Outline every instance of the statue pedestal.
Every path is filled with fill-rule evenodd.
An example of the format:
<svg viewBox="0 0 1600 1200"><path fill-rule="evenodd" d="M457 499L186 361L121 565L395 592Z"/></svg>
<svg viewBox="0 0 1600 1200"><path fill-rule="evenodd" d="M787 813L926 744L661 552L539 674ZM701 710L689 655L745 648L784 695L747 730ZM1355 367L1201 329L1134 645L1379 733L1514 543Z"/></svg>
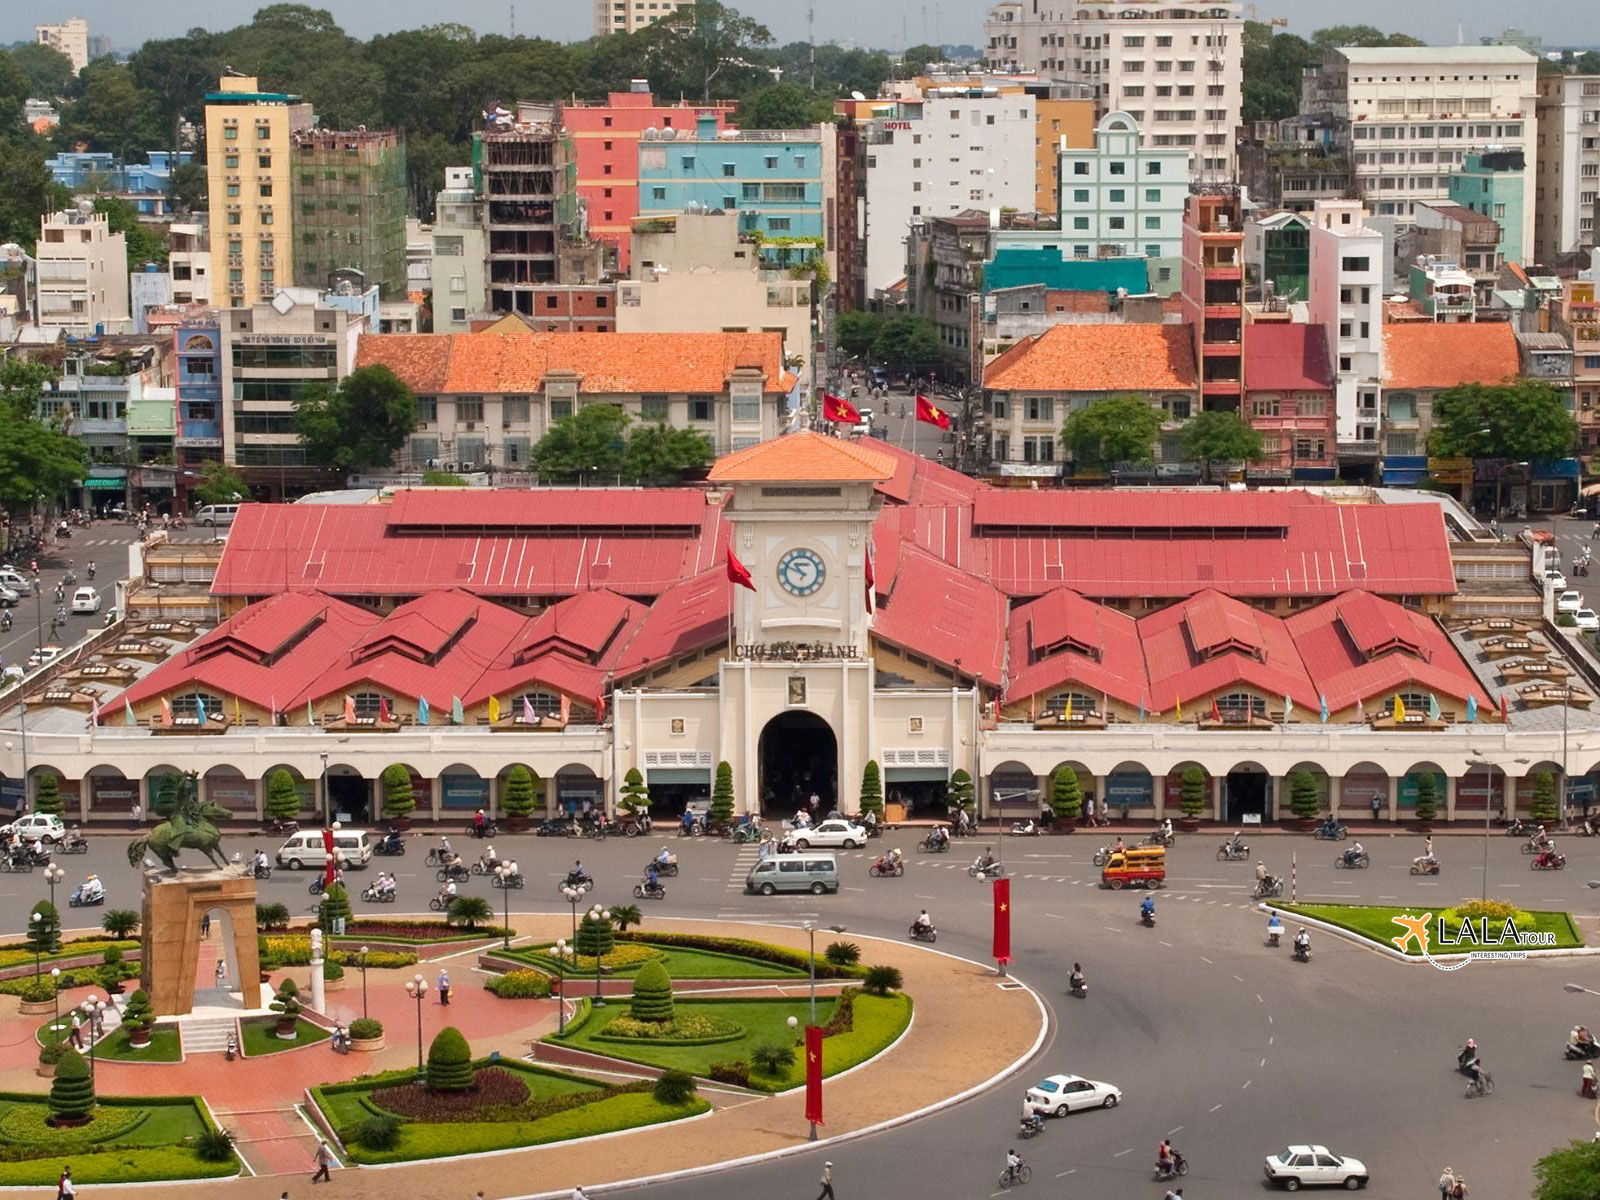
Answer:
<svg viewBox="0 0 1600 1200"><path fill-rule="evenodd" d="M161 1017L187 1014L193 1011L200 954L202 917L211 912L213 936L218 937L228 966L227 989L241 992L241 1007L254 1008L259 991L260 966L257 949L255 908L257 893L255 877L235 869L182 868L175 874L146 872L142 911L143 958L140 984L147 991L155 1014Z"/></svg>

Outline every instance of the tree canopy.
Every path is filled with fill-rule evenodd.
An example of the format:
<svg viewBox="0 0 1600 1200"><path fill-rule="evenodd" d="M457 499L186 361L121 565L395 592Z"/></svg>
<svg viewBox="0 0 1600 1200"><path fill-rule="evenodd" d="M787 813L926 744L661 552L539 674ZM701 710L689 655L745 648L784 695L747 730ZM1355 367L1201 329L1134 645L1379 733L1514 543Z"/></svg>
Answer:
<svg viewBox="0 0 1600 1200"><path fill-rule="evenodd" d="M236 503L250 498L250 490L247 481L224 462L216 461L207 463L201 470L200 481L194 490L197 501L202 504Z"/></svg>
<svg viewBox="0 0 1600 1200"><path fill-rule="evenodd" d="M1534 1200L1592 1200L1596 1191L1596 1181L1600 1179L1600 1143L1591 1140L1572 1142L1545 1155L1534 1166L1536 1183L1533 1195Z"/></svg>
<svg viewBox="0 0 1600 1200"><path fill-rule="evenodd" d="M1566 457L1577 443L1578 425L1563 403L1560 392L1553 386L1540 381L1520 380L1496 384L1466 384L1440 392L1434 399L1430 452L1440 457L1505 458L1529 462Z"/></svg>
<svg viewBox="0 0 1600 1200"><path fill-rule="evenodd" d="M1202 464L1206 479L1210 481L1213 464L1219 462L1244 462L1260 460L1263 450L1263 436L1232 411L1211 410L1194 415L1183 427L1180 436L1184 452Z"/></svg>
<svg viewBox="0 0 1600 1200"><path fill-rule="evenodd" d="M311 461L348 470L366 470L391 465L395 452L403 446L416 425L416 398L410 387L382 365L357 368L334 388L321 384L306 388L295 401L295 424Z"/></svg>
<svg viewBox="0 0 1600 1200"><path fill-rule="evenodd" d="M38 420L39 400L47 383L57 375L53 368L40 362L6 361L0 373L0 435L0 508L23 513L38 503L58 498L81 483L88 473L88 450L81 440Z"/></svg>
<svg viewBox="0 0 1600 1200"><path fill-rule="evenodd" d="M1096 401L1085 408L1069 415L1063 426L1061 440L1079 467L1109 466L1122 462L1136 463L1149 461L1162 426L1162 414L1143 396L1111 396Z"/></svg>
<svg viewBox="0 0 1600 1200"><path fill-rule="evenodd" d="M557 478L574 478L587 475L620 477L630 483L662 483L675 481L709 463L713 451L710 442L697 431L674 428L664 423L644 423L630 429L634 419L617 405L589 404L556 423L533 448L529 459L542 475Z"/></svg>
<svg viewBox="0 0 1600 1200"><path fill-rule="evenodd" d="M1316 31L1309 40L1286 32L1277 32L1265 21L1246 20L1243 33L1243 118L1246 122L1281 119L1295 114L1299 106L1303 70L1320 63L1326 50L1342 46L1378 47L1423 45L1421 41L1404 34L1386 34L1371 25L1339 25Z"/></svg>
<svg viewBox="0 0 1600 1200"><path fill-rule="evenodd" d="M737 121L739 129L789 129L811 126L830 120L832 115L832 102L791 83L781 83L749 92L738 102Z"/></svg>

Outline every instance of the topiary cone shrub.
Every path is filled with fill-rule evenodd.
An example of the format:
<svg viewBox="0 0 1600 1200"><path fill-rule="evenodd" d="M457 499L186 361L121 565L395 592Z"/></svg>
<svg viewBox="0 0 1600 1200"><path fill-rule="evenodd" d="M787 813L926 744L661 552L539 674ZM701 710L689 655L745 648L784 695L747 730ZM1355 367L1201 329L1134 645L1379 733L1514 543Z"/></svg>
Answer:
<svg viewBox="0 0 1600 1200"><path fill-rule="evenodd" d="M1321 801L1315 777L1305 770L1298 770L1291 773L1288 779L1289 807L1294 816L1302 822L1314 822L1321 810Z"/></svg>
<svg viewBox="0 0 1600 1200"><path fill-rule="evenodd" d="M471 1090L476 1084L476 1072L472 1065L470 1049L464 1035L455 1027L447 1026L437 1034L430 1045L428 1052L426 1086L430 1091L457 1092Z"/></svg>
<svg viewBox="0 0 1600 1200"><path fill-rule="evenodd" d="M1204 771L1198 767L1192 766L1185 769L1180 778L1180 810L1184 818L1191 821L1198 821L1205 809L1207 777Z"/></svg>
<svg viewBox="0 0 1600 1200"><path fill-rule="evenodd" d="M674 1004L671 978L660 961L650 961L637 973L633 988L630 1010L632 1017L638 1020L664 1023L673 1020Z"/></svg>
<svg viewBox="0 0 1600 1200"><path fill-rule="evenodd" d="M63 1053L57 1065L48 1100L51 1116L48 1123L61 1128L85 1124L91 1117L96 1101L94 1089L87 1063L77 1051L69 1047Z"/></svg>
<svg viewBox="0 0 1600 1200"><path fill-rule="evenodd" d="M515 830L526 828L529 817L535 806L535 774L524 764L515 764L507 771L501 801L501 809L507 815L509 827Z"/></svg>
<svg viewBox="0 0 1600 1200"><path fill-rule="evenodd" d="M580 922L575 939L575 949L580 961L585 958L602 957L611 952L615 944L615 936L613 926L609 920L597 914L591 913L585 915Z"/></svg>
<svg viewBox="0 0 1600 1200"><path fill-rule="evenodd" d="M384 769L380 777L383 794L383 807L385 815L398 824L404 822L415 809L414 791L409 770L405 765L396 763Z"/></svg>
<svg viewBox="0 0 1600 1200"><path fill-rule="evenodd" d="M63 807L59 789L59 778L53 771L44 771L38 775L35 788L34 811L42 814L62 816Z"/></svg>
<svg viewBox="0 0 1600 1200"><path fill-rule="evenodd" d="M1437 782L1432 771L1425 771L1417 776L1416 802L1414 812L1419 825L1426 827L1437 816L1438 802Z"/></svg>
<svg viewBox="0 0 1600 1200"><path fill-rule="evenodd" d="M709 820L716 825L725 825L732 818L735 802L732 769L730 764L725 761L718 763L715 774L715 780L709 808Z"/></svg>
<svg viewBox="0 0 1600 1200"><path fill-rule="evenodd" d="M266 816L271 820L284 821L295 819L300 811L302 796L294 778L286 769L278 768L271 772L267 779L267 797L265 809Z"/></svg>
<svg viewBox="0 0 1600 1200"><path fill-rule="evenodd" d="M880 767L875 760L868 760L863 769L859 805L863 817L869 813L880 819L883 814L883 799Z"/></svg>
<svg viewBox="0 0 1600 1200"><path fill-rule="evenodd" d="M129 1044L136 1047L149 1045L153 1020L153 1011L148 994L143 988L138 988L131 994L123 1010L122 1023L128 1032Z"/></svg>
<svg viewBox="0 0 1600 1200"><path fill-rule="evenodd" d="M1059 825L1070 831L1082 810L1082 786L1075 769L1064 765L1058 769L1052 777L1048 804Z"/></svg>

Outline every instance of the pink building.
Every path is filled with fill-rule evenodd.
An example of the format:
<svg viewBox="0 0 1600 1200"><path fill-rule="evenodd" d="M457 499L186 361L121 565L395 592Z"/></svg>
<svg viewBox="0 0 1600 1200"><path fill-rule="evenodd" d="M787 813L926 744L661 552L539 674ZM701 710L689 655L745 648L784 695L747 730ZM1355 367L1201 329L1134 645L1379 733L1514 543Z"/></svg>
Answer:
<svg viewBox="0 0 1600 1200"><path fill-rule="evenodd" d="M576 148L578 193L587 205L590 233L599 240L618 246L619 269L626 273L630 260L631 221L639 214L638 147L640 133L646 129L695 131L699 114L715 115L718 129L730 128L737 105L729 101L706 106L657 104L645 81L637 80L630 91L609 93L606 105L580 104L563 107L564 121Z"/></svg>

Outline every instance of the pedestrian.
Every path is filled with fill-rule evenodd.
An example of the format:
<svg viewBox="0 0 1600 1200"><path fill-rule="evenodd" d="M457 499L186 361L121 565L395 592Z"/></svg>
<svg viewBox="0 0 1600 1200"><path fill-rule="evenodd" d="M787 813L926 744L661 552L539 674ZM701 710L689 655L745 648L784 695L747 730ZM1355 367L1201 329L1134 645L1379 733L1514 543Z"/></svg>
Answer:
<svg viewBox="0 0 1600 1200"><path fill-rule="evenodd" d="M330 1167L336 1163L336 1158L328 1144L325 1140L319 1138L315 1155L316 1171L310 1181L314 1184L320 1180L331 1181Z"/></svg>
<svg viewBox="0 0 1600 1200"><path fill-rule="evenodd" d="M820 1178L821 1189L817 1200L821 1200L825 1197L829 1200L836 1200L832 1183L832 1163L829 1161L824 1163Z"/></svg>
<svg viewBox="0 0 1600 1200"><path fill-rule="evenodd" d="M1095 799L1091 796L1086 800L1085 809L1085 814L1087 819L1087 823L1090 827L1094 827L1095 823Z"/></svg>
<svg viewBox="0 0 1600 1200"><path fill-rule="evenodd" d="M573 1190L571 1200L587 1200L586 1194L580 1186L575 1186ZM482 1200L483 1193L478 1193L478 1200Z"/></svg>
<svg viewBox="0 0 1600 1200"><path fill-rule="evenodd" d="M1424 857L1431 859L1433 856L1433 841L1431 835L1425 837L1425 852Z"/></svg>
<svg viewBox="0 0 1600 1200"><path fill-rule="evenodd" d="M227 972L226 961L220 957L216 964L214 974L214 984L216 988L221 989L225 988L225 983Z"/></svg>
<svg viewBox="0 0 1600 1200"><path fill-rule="evenodd" d="M451 986L447 970L441 970L438 977L437 986L441 1005L448 1006L450 1002L450 994Z"/></svg>
<svg viewBox="0 0 1600 1200"><path fill-rule="evenodd" d="M75 1186L72 1179L70 1165L64 1165L58 1181L58 1200L71 1200L75 1195Z"/></svg>
<svg viewBox="0 0 1600 1200"><path fill-rule="evenodd" d="M74 1009L71 1015L71 1028L69 1037L75 1049L81 1051L83 1048L81 1028L81 1018L78 1011Z"/></svg>
<svg viewBox="0 0 1600 1200"><path fill-rule="evenodd" d="M143 812L141 804L136 801L132 806L131 811L131 819L132 825L136 830L141 825Z"/></svg>
<svg viewBox="0 0 1600 1200"><path fill-rule="evenodd" d="M104 1037L104 1008L98 1005L93 1012L91 1020L91 1030L92 1038L97 1039Z"/></svg>
<svg viewBox="0 0 1600 1200"><path fill-rule="evenodd" d="M1375 794L1371 799L1370 804L1373 822L1377 822L1380 818L1380 800Z"/></svg>
<svg viewBox="0 0 1600 1200"><path fill-rule="evenodd" d="M209 938L211 929L211 920L209 910L203 914L200 925L200 931L202 938Z"/></svg>
<svg viewBox="0 0 1600 1200"><path fill-rule="evenodd" d="M1452 1168L1447 1166L1442 1173L1437 1184L1442 1200L1450 1200L1456 1181Z"/></svg>
<svg viewBox="0 0 1600 1200"><path fill-rule="evenodd" d="M809 798L808 807L814 818L818 810L820 803L820 797L816 791L812 791Z"/></svg>
<svg viewBox="0 0 1600 1200"><path fill-rule="evenodd" d="M1595 1068L1592 1062L1585 1062L1582 1071L1582 1081L1580 1093L1584 1098L1597 1099L1596 1074Z"/></svg>

